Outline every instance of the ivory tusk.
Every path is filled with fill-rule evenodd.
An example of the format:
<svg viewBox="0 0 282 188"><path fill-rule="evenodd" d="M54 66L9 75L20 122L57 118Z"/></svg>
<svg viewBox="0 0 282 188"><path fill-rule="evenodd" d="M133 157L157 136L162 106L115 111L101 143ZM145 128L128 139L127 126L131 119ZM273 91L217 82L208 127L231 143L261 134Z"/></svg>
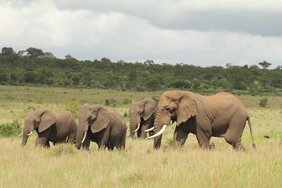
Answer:
<svg viewBox="0 0 282 188"><path fill-rule="evenodd" d="M22 132L17 136L19 137L23 135L23 132Z"/></svg>
<svg viewBox="0 0 282 188"><path fill-rule="evenodd" d="M164 131L166 129L167 125L166 124L164 125L163 126L159 132L154 135L153 135L149 137L146 137L149 139L154 138L161 135Z"/></svg>
<svg viewBox="0 0 282 188"><path fill-rule="evenodd" d="M145 132L149 132L154 130L154 127L152 127L150 128L145 130Z"/></svg>
<svg viewBox="0 0 282 188"><path fill-rule="evenodd" d="M82 144L84 142L87 134L87 132L85 132L84 136L81 142Z"/></svg>
<svg viewBox="0 0 282 188"><path fill-rule="evenodd" d="M139 122L137 128L132 132L137 132L140 127L140 123Z"/></svg>
<svg viewBox="0 0 282 188"><path fill-rule="evenodd" d="M31 132L27 134L29 136L33 133L32 130Z"/></svg>

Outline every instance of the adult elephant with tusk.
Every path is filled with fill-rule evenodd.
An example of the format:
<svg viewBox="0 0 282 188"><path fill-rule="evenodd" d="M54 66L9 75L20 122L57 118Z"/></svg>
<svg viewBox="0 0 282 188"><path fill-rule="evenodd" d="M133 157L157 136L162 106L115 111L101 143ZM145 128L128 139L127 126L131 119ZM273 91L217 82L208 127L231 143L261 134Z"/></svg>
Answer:
<svg viewBox="0 0 282 188"><path fill-rule="evenodd" d="M146 98L141 100L136 101L132 101L129 112L130 118L130 137L134 137L135 132L137 136L138 137L145 138L147 133L148 132L152 131L152 129L155 117L155 110L157 105L156 101L150 98Z"/></svg>
<svg viewBox="0 0 282 188"><path fill-rule="evenodd" d="M89 150L90 142L93 141L97 143L99 149L103 149L107 148L112 151L115 147L119 149L124 149L125 145L127 129L125 121L122 115L115 111L107 109L101 106L96 105L92 105L84 104L80 109L78 116L78 128L76 138L76 146L79 150L82 147Z"/></svg>
<svg viewBox="0 0 282 188"><path fill-rule="evenodd" d="M167 125L172 121L176 121L176 127L174 133L174 143L178 145L184 145L189 133L195 134L201 148L208 148L210 147L209 143L211 136L218 137L224 137L226 141L235 149L245 150L241 143L241 138L246 121L248 121L253 145L255 147L253 140L252 131L249 117L241 101L235 96L227 92L221 92L211 96L204 96L196 93L185 91L166 91L161 95L156 112L156 117L154 123L154 134L148 138L154 138L154 148L160 148L162 135Z"/></svg>
<svg viewBox="0 0 282 188"><path fill-rule="evenodd" d="M35 144L37 146L46 147L50 147L49 142L53 142L53 144L65 142L69 142L73 143L75 142L76 128L77 124L73 118L71 112L63 110L53 112L48 110L38 110L27 113L26 118L25 116L23 131L20 136L22 136L22 146L25 146L27 142L29 137L34 129L37 133L37 136Z"/></svg>

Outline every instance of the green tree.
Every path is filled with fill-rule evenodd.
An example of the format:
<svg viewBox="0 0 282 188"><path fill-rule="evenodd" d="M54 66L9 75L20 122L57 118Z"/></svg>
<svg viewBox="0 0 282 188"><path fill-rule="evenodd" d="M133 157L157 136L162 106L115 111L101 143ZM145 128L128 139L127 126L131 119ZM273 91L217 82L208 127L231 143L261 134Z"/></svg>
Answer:
<svg viewBox="0 0 282 188"><path fill-rule="evenodd" d="M266 69L272 64L267 62L267 61L263 61L258 63L263 69Z"/></svg>
<svg viewBox="0 0 282 188"><path fill-rule="evenodd" d="M70 61L77 61L75 58L68 54L66 55L65 56L65 60Z"/></svg>
<svg viewBox="0 0 282 188"><path fill-rule="evenodd" d="M3 70L1 70L0 73L0 83L6 83L4 82L8 81L8 74Z"/></svg>
<svg viewBox="0 0 282 188"><path fill-rule="evenodd" d="M32 47L28 48L26 51L28 56L35 58L41 57L44 56L44 52L40 49Z"/></svg>
<svg viewBox="0 0 282 188"><path fill-rule="evenodd" d="M24 81L27 83L37 83L38 79L38 75L34 72L32 71L28 71L24 73Z"/></svg>
<svg viewBox="0 0 282 188"><path fill-rule="evenodd" d="M11 55L15 53L13 49L14 48L8 47L3 47L2 50L2 54L5 55Z"/></svg>

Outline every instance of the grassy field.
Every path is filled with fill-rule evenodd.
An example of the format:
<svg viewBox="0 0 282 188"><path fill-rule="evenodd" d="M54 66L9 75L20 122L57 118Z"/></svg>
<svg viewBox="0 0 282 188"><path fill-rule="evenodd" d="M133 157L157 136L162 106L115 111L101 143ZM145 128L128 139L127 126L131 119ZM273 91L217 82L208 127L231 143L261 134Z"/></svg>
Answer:
<svg viewBox="0 0 282 188"><path fill-rule="evenodd" d="M96 146L93 142L89 151L79 151L70 145L59 145L50 149L34 148L34 133L25 148L20 147L21 138L0 138L0 187L272 187L282 187L282 97L275 97L267 96L269 104L266 108L259 108L259 102L262 96L239 96L246 106L251 118L257 150L252 148L250 134L247 126L244 132L242 141L247 150L246 152L235 152L223 139L213 138L211 142L215 143L215 149L208 151L199 149L195 136L190 134L184 147L175 149L172 145L172 134L175 126L170 126L164 134L162 148L156 151L152 147L152 140L127 139L126 151L98 151ZM83 89L46 88L0 86L0 123L10 122L17 117L21 123L26 111L33 108L41 108L58 109L65 108L68 103L72 101L80 104L87 103L93 103L104 104L107 99L112 105L123 113L128 111L131 99L138 99L149 96L159 96L159 92L122 92L105 90ZM269 139L264 137L269 135Z"/></svg>

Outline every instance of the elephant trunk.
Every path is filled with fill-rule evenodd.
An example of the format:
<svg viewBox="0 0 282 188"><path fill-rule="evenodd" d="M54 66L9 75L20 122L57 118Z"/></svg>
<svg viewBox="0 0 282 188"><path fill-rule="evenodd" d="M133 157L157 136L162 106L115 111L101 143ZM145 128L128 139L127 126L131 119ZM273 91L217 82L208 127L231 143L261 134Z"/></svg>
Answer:
<svg viewBox="0 0 282 188"><path fill-rule="evenodd" d="M24 130L22 134L22 141L21 145L24 146L27 144L28 139L32 132L33 131Z"/></svg>
<svg viewBox="0 0 282 188"><path fill-rule="evenodd" d="M29 136L27 134L23 133L22 137L22 141L21 145L24 146L26 145L27 141Z"/></svg>
<svg viewBox="0 0 282 188"><path fill-rule="evenodd" d="M154 138L154 145L153 143L154 149L159 149L161 145L162 135L162 134ZM153 130L154 134L154 135L160 132L160 131L162 127L163 126L154 126L154 132Z"/></svg>
<svg viewBox="0 0 282 188"><path fill-rule="evenodd" d="M131 119L130 122L130 137L134 137L134 134L138 131L135 129L137 129L140 122L140 118L139 117L135 117Z"/></svg>
<svg viewBox="0 0 282 188"><path fill-rule="evenodd" d="M167 116L164 114L162 114L162 111L160 111L156 113L156 117L154 123L154 129L153 131L154 133L155 134L147 138L154 138L154 149L156 149L160 148L161 145L162 135L165 129L169 123L171 119L171 117Z"/></svg>

